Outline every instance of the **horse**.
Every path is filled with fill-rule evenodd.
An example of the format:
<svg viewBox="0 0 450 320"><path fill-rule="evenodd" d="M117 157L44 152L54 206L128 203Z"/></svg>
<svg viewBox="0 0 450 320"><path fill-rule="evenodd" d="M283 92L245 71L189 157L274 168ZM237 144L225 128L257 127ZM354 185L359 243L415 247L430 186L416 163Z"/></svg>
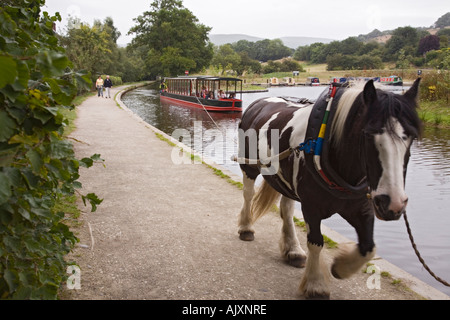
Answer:
<svg viewBox="0 0 450 320"><path fill-rule="evenodd" d="M300 294L309 299L330 299L329 280L331 275L339 279L348 278L374 257L376 249L373 237L374 216L384 221L398 220L406 209L408 198L404 190L408 162L413 141L420 138L422 125L417 113L417 100L420 78L418 78L407 92L401 95L375 88L373 80L354 86L330 86L314 101L294 101L280 97L262 98L252 103L243 113L238 131L239 143L237 160L243 173L243 195L244 201L239 217L239 238L244 241L254 241L254 223L279 201L280 215L283 221L280 243L281 254L292 267L305 268L299 287ZM320 227L321 221L337 213L356 230L358 241L335 256L330 274L319 257L324 243ZM308 257L300 245L295 230L293 218L295 201L299 200L306 225ZM255 180L261 174L263 178L260 188L255 192Z"/></svg>

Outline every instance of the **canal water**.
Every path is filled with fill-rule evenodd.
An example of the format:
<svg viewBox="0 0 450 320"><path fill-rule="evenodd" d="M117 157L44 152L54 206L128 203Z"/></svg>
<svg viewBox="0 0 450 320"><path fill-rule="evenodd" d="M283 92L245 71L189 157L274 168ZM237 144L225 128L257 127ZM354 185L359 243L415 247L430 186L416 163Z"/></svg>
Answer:
<svg viewBox="0 0 450 320"><path fill-rule="evenodd" d="M439 276L450 283L450 130L446 129L427 128L421 141L415 142L412 147L406 182L406 189L409 199L407 211L415 241L422 256L430 268ZM158 91L150 86L136 89L124 95L122 99L126 106L147 122L168 134L181 139L190 138L192 146L205 156L212 159L234 173L241 175L239 166L230 160L231 156L237 154L237 131L241 114L231 114L209 113L199 109L160 103ZM386 222L375 219L375 240L377 247L377 254L387 260L450 296L450 289L433 279L419 262L412 248L406 230L404 220ZM315 100L326 87L282 87L278 88L270 88L268 92L243 94L243 110L258 98L274 96L302 97ZM322 222L327 226L355 241L357 240L355 230L337 214Z"/></svg>

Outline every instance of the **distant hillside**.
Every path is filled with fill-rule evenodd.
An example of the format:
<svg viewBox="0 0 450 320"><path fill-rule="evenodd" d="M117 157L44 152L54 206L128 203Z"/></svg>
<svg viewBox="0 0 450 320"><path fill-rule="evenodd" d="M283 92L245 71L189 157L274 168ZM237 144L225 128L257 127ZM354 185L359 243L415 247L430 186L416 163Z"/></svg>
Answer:
<svg viewBox="0 0 450 320"><path fill-rule="evenodd" d="M306 37L282 37L280 38L286 46L293 49L297 49L300 46L304 46L319 42L327 44L335 40L335 39L322 38Z"/></svg>
<svg viewBox="0 0 450 320"><path fill-rule="evenodd" d="M234 43L240 40L246 40L252 42L256 42L265 39L261 38L242 34L212 34L208 37L212 43L218 46L229 43ZM280 37L284 44L286 46L293 49L297 49L300 45L301 46L309 45L316 42L329 43L334 39L319 38L307 37Z"/></svg>
<svg viewBox="0 0 450 320"><path fill-rule="evenodd" d="M243 34L213 34L209 35L209 37L210 41L215 45L220 46L229 43L234 43L239 41L240 40L246 40L251 42L255 42L259 41L264 39L263 38L255 37Z"/></svg>
<svg viewBox="0 0 450 320"><path fill-rule="evenodd" d="M373 31L367 34L361 34L357 36L357 39L363 42L375 41L381 43L386 43L390 39L392 34L394 30L389 30L381 31L375 28ZM427 31L431 34L436 34L440 29L449 28L450 26L450 12L447 13L440 17L432 26L428 27L416 27L416 29L420 31L422 30Z"/></svg>

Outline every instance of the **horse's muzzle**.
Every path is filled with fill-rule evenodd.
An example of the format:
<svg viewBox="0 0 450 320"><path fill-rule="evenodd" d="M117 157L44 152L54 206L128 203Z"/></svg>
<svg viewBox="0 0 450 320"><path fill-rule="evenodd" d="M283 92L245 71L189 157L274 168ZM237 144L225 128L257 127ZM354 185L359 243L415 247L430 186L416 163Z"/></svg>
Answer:
<svg viewBox="0 0 450 320"><path fill-rule="evenodd" d="M403 201L401 206L397 206L393 209L389 207L391 207L391 198L387 195L381 195L373 197L373 203L376 215L378 219L386 221L394 221L399 219L406 210L407 200Z"/></svg>

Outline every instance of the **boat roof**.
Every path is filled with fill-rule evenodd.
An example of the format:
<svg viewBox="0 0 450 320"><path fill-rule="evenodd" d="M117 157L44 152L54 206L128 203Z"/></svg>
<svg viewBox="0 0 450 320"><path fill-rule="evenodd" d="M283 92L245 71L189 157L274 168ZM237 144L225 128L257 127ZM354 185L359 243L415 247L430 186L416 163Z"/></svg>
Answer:
<svg viewBox="0 0 450 320"><path fill-rule="evenodd" d="M174 79L179 80L196 80L215 81L243 81L242 79L229 77L225 77L205 76L179 76L177 77L166 77L165 80L170 80Z"/></svg>

